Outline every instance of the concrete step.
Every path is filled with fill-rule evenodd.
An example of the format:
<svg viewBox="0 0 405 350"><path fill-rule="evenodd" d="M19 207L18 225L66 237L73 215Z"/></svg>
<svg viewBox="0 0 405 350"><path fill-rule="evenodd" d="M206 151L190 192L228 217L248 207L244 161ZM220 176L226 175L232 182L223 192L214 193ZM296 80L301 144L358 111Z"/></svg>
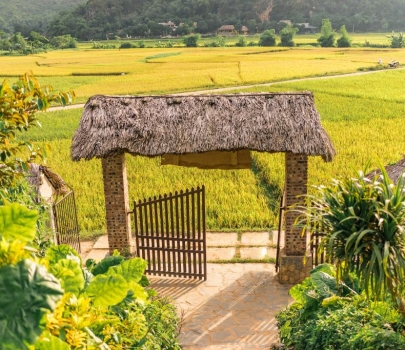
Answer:
<svg viewBox="0 0 405 350"><path fill-rule="evenodd" d="M225 261L238 259L247 260L259 260L272 258L276 258L277 231L268 232L244 232L240 233L234 232L207 232L207 260L211 262L220 261ZM91 258L98 261L109 255L108 244L108 235L103 235L97 240L89 253L84 257L84 261ZM135 247L135 242L133 239L130 246Z"/></svg>

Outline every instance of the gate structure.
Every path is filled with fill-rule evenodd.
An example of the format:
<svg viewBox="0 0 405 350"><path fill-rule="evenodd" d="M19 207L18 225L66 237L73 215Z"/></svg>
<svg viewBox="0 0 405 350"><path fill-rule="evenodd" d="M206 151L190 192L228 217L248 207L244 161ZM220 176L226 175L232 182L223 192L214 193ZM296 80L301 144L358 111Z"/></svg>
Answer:
<svg viewBox="0 0 405 350"><path fill-rule="evenodd" d="M157 197L141 200L134 202L134 208L133 212L134 218L137 256L145 259L148 263L147 273L155 275L195 278L207 280L206 260L205 200L205 186L194 189L167 194Z"/></svg>
<svg viewBox="0 0 405 350"><path fill-rule="evenodd" d="M81 253L80 242L80 234L78 222L74 192L70 187L70 191L52 205L54 223L55 227L56 237L56 241L58 245L62 244L66 244L72 246L77 252Z"/></svg>

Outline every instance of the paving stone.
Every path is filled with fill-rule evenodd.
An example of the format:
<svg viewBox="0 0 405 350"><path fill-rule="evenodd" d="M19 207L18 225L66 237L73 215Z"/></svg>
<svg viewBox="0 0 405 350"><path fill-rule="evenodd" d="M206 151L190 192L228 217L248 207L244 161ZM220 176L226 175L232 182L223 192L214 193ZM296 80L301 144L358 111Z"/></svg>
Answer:
<svg viewBox="0 0 405 350"><path fill-rule="evenodd" d="M109 249L108 239L108 235L103 235L99 237L93 247L93 249Z"/></svg>
<svg viewBox="0 0 405 350"><path fill-rule="evenodd" d="M190 281L186 279L161 277L155 276L150 279L152 289L155 285L161 296L172 296L175 304L184 321L182 332L179 337L182 349L189 350L256 350L269 349L271 344L279 342L274 315L292 301L288 293L290 286L280 285L274 270L274 264L263 263L255 264L216 264L208 263L207 268L208 281ZM208 259L216 254L220 259L231 258L235 255L236 248L208 248ZM108 249L93 249L89 255L99 261L108 254Z"/></svg>
<svg viewBox="0 0 405 350"><path fill-rule="evenodd" d="M90 253L86 256L85 260L89 259L93 259L98 262L99 261L103 259L107 256L109 255L109 249L94 249L90 251Z"/></svg>
<svg viewBox="0 0 405 350"><path fill-rule="evenodd" d="M236 232L218 232L220 233L214 232L211 232L207 233L207 245L208 247L212 246L217 247L230 246L234 246L238 243L237 239L237 235L238 236Z"/></svg>
<svg viewBox="0 0 405 350"><path fill-rule="evenodd" d="M234 247L230 247L226 248L207 248L207 259L208 261L221 260L229 260L233 258L236 252L236 248Z"/></svg>
<svg viewBox="0 0 405 350"><path fill-rule="evenodd" d="M243 232L242 235L241 240L241 244L246 245L263 245L265 246L272 243L269 239L269 232Z"/></svg>
<svg viewBox="0 0 405 350"><path fill-rule="evenodd" d="M240 255L242 259L262 259L266 257L267 253L267 248L265 247L244 248L242 248L241 246L240 251Z"/></svg>
<svg viewBox="0 0 405 350"><path fill-rule="evenodd" d="M275 245L277 245L278 239L278 231L273 231L272 238L272 243ZM281 240L281 247L284 247L285 237L285 232L283 231L281 231L280 242Z"/></svg>

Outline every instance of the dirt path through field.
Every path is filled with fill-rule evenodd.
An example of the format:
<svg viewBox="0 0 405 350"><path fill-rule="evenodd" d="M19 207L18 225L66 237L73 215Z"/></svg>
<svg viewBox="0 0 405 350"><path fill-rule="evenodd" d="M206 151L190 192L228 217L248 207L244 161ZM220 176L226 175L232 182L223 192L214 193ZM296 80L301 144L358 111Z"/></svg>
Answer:
<svg viewBox="0 0 405 350"><path fill-rule="evenodd" d="M167 94L169 95L176 96L197 95L222 93L222 92L238 90L260 87L266 87L282 83L290 83L315 80L340 78L352 76L358 76L362 75L373 74L389 71L391 69L380 69L382 70L359 72L347 73L343 74L323 76L309 77L272 82L248 85L242 85L227 87L185 92L179 93ZM48 109L49 112L65 109L72 109L83 108L85 104L75 104L63 107L53 107ZM401 68L397 68L396 70L404 70L405 66Z"/></svg>

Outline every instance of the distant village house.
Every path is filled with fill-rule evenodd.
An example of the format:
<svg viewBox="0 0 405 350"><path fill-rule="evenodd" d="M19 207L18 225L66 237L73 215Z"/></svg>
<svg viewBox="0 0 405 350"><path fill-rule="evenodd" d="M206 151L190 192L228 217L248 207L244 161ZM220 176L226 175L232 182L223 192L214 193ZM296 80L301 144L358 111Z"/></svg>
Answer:
<svg viewBox="0 0 405 350"><path fill-rule="evenodd" d="M313 26L308 23L296 23L296 26L298 26L301 34L312 34L316 32L317 28L316 26Z"/></svg>
<svg viewBox="0 0 405 350"><path fill-rule="evenodd" d="M242 26L241 29L240 34L245 35L247 35L249 33L249 29L245 26Z"/></svg>
<svg viewBox="0 0 405 350"><path fill-rule="evenodd" d="M222 25L217 31L217 35L220 36L230 36L237 35L238 33L235 28L234 25Z"/></svg>

